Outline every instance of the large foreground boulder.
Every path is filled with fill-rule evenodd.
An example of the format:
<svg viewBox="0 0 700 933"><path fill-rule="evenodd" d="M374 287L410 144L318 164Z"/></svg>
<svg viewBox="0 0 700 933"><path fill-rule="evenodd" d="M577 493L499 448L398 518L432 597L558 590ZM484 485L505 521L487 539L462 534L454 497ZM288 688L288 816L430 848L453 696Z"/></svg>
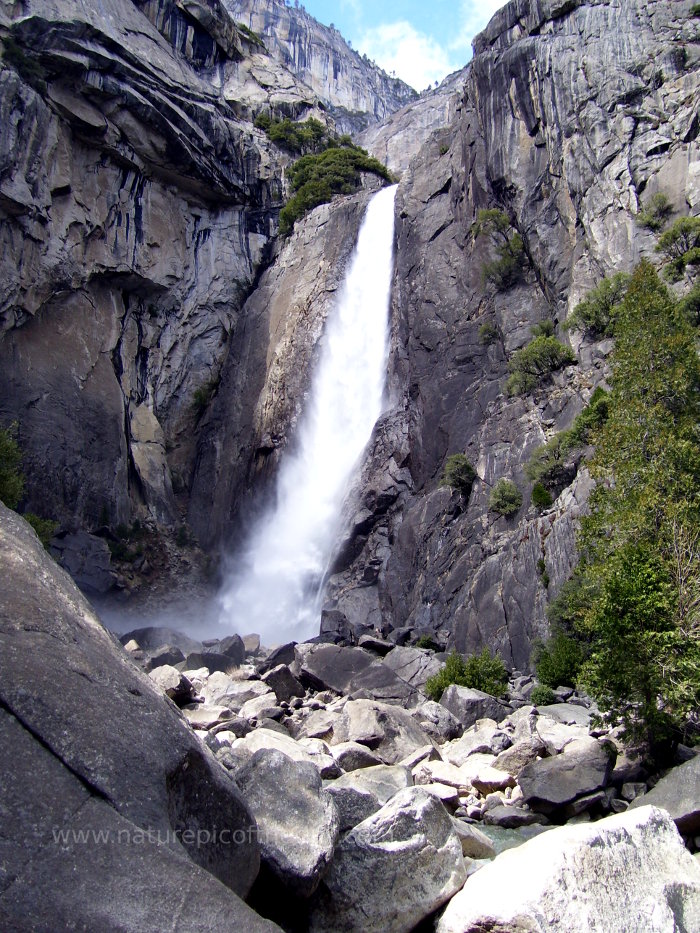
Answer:
<svg viewBox="0 0 700 933"><path fill-rule="evenodd" d="M651 791L635 799L630 808L652 805L665 809L672 817L681 833L685 835L700 834L700 756L696 756L683 764L673 769L655 785Z"/></svg>
<svg viewBox="0 0 700 933"><path fill-rule="evenodd" d="M687 851L670 817L661 809L646 807L591 824L564 826L544 833L514 849L509 849L471 877L449 904L438 924L438 933L512 933L590 933L597 930L607 933L676 933L700 930L700 865Z"/></svg>
<svg viewBox="0 0 700 933"><path fill-rule="evenodd" d="M262 747L234 776L237 785L257 818L263 862L287 890L304 898L312 894L331 860L339 829L338 815L331 795L324 791L318 770L311 763L294 761L276 749Z"/></svg>
<svg viewBox="0 0 700 933"><path fill-rule="evenodd" d="M462 885L466 877L461 844L441 802L421 788L413 787L399 792L380 810L350 831L338 845L332 865L317 894L318 899L311 917L310 930L316 933L405 933L448 900Z"/></svg>
<svg viewBox="0 0 700 933"><path fill-rule="evenodd" d="M3 874L0 879L0 928L22 929L29 896L45 915L69 916L78 929L144 930L144 923L136 920L136 891L144 904L154 904L154 918L164 908L163 891L183 889L189 872L188 917L206 910L206 890L216 889L213 899L239 915L245 927L243 905L229 889L245 896L259 871L259 852L255 820L223 769L186 726L178 712L149 678L137 669L101 625L75 584L47 555L33 531L20 517L0 505L0 579L12 582L0 588L0 698L6 719L0 770ZM107 831L122 830L113 848L91 836L83 845L70 834L76 827ZM114 878L106 881L110 852L114 860ZM65 844L52 835L64 829L70 831ZM103 907L90 902L93 895L106 898ZM35 929L64 928L56 918L52 927L36 925ZM161 844L147 849L143 839ZM183 922L181 930L195 929Z"/></svg>

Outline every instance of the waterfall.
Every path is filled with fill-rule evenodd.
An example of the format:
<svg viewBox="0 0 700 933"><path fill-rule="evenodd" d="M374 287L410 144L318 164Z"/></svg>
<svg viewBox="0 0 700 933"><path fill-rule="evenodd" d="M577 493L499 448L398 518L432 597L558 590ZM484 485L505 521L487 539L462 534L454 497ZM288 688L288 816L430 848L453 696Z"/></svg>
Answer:
<svg viewBox="0 0 700 933"><path fill-rule="evenodd" d="M267 645L318 635L323 579L341 532L341 513L343 501L382 407L388 351L388 313L393 266L394 186L376 193L368 206L342 289L326 323L317 370L312 377L307 410L302 415L292 448L281 462L274 501L253 530L220 597L221 623L240 632L258 632Z"/></svg>

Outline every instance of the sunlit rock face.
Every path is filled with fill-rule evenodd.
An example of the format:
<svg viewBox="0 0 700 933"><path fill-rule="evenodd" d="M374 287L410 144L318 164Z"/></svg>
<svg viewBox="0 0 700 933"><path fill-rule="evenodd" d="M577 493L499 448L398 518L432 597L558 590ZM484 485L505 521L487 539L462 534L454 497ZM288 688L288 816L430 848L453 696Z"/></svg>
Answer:
<svg viewBox="0 0 700 933"><path fill-rule="evenodd" d="M546 607L575 564L575 525L592 485L584 469L542 516L528 504L531 486L523 470L532 451L556 431L568 427L604 377L609 344L583 342L558 330L560 338L573 341L581 364L562 371L532 395L508 400L503 391L509 355L530 340L530 327L545 317L560 325L580 298L606 274L631 268L644 256L654 257L655 237L634 222L639 206L657 190L667 193L677 213L696 213L700 196L696 113L698 89L696 30L690 3L513 3L504 8L475 42L475 57L463 75L463 91L451 123L431 136L404 173L397 197L397 261L393 301L393 343L389 380L395 403L376 430L374 453L357 487L363 518L342 546L326 605L329 628L362 631L366 625L436 633L461 650L473 651L487 645L516 667L528 665L533 638L547 634ZM502 293L483 285L482 265L493 256L487 244L469 235L479 208L505 208L523 238L530 262L525 282ZM447 455L463 451L480 474L467 504L438 484ZM524 494L524 505L513 519L501 518L488 510L489 490L501 476L515 480ZM485 344L478 333L485 322L498 329L498 339ZM409 131L396 114L398 138ZM550 583L544 586L539 561L543 561ZM391 138L381 145L391 152Z"/></svg>
<svg viewBox="0 0 700 933"><path fill-rule="evenodd" d="M234 17L262 36L271 53L302 81L311 88L331 110L338 126L344 132L355 132L367 125L382 121L395 111L417 98L416 92L399 79L392 77L350 48L339 32L319 23L302 9L286 5L284 0L224 0Z"/></svg>

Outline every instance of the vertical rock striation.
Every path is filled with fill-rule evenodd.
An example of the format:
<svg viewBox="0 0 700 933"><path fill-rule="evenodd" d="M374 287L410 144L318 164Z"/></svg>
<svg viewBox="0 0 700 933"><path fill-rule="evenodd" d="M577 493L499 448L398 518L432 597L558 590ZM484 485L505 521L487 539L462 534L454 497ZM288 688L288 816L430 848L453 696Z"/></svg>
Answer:
<svg viewBox="0 0 700 933"><path fill-rule="evenodd" d="M529 341L531 326L544 318L560 325L579 299L606 274L631 268L642 256L654 256L655 237L635 224L635 214L652 193L665 191L678 214L698 211L698 27L689 2L531 3L513 0L475 41L475 58L463 75L463 93L452 123L431 136L406 170L397 196L398 232L390 386L393 403L377 427L371 458L358 485L353 529L341 548L329 592L325 627L360 632L372 624L385 632L405 627L440 636L461 650L497 649L512 666L527 666L533 638L546 634L545 606L575 564L574 530L592 485L584 468L542 515L529 505L530 484L523 469L532 451L556 431L567 427L605 375L606 343L576 342L580 364L558 372L534 393L510 399L503 393L509 355ZM484 284L481 269L493 253L470 233L479 208L503 209L523 239L528 266L522 282L502 293ZM446 456L464 451L479 473L468 503L438 484ZM500 517L487 508L491 488L500 477L514 479L525 495L515 518ZM397 136L382 145L397 152L411 130L396 118ZM483 343L479 330L487 323L496 337Z"/></svg>

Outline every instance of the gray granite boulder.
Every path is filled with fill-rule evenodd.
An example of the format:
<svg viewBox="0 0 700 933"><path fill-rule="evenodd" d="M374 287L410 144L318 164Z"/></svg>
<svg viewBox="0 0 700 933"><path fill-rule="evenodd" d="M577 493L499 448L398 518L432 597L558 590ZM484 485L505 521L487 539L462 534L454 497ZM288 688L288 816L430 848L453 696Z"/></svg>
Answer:
<svg viewBox="0 0 700 933"><path fill-rule="evenodd" d="M466 728L473 725L480 719L492 719L497 723L504 719L510 710L507 706L494 697L481 691L452 684L446 688L440 700L441 704Z"/></svg>
<svg viewBox="0 0 700 933"><path fill-rule="evenodd" d="M527 765L518 773L517 780L530 807L541 812L549 813L579 797L587 796L607 785L615 763L615 750L611 743L600 742L592 738L574 740L565 747L563 752L553 757L536 760Z"/></svg>
<svg viewBox="0 0 700 933"><path fill-rule="evenodd" d="M269 748L256 751L248 762L233 774L236 783L257 821L262 858L267 867L288 891L303 898L312 894L331 861L339 829L338 815L331 795L324 791L318 770L309 763L294 761L278 750Z"/></svg>
<svg viewBox="0 0 700 933"><path fill-rule="evenodd" d="M438 799L421 788L414 787L399 792L380 810L350 831L339 843L332 865L319 890L311 916L310 930L316 933L407 933L459 890L466 878L461 845L444 808Z"/></svg>
<svg viewBox="0 0 700 933"><path fill-rule="evenodd" d="M631 809L647 805L660 807L667 811L675 822L680 832L686 835L696 835L700 833L700 756L696 756L671 770L647 793L634 799L630 805Z"/></svg>
<svg viewBox="0 0 700 933"><path fill-rule="evenodd" d="M671 819L664 811L649 806L590 824L572 825L553 829L503 853L467 880L459 894L452 899L437 925L437 933L481 933L486 930L531 933L590 933L597 930L607 933L675 933L700 929L700 865L685 849Z"/></svg>
<svg viewBox="0 0 700 933"><path fill-rule="evenodd" d="M332 744L353 741L366 746L372 750L387 764L393 764L399 761L417 749L431 744L430 737L412 717L407 711L392 705L362 699L347 702L334 724Z"/></svg>
<svg viewBox="0 0 700 933"><path fill-rule="evenodd" d="M259 856L255 821L236 788L210 752L204 748L155 684L133 665L102 626L73 582L46 553L32 530L20 517L0 505L0 577L12 580L12 586L0 587L0 698L6 723L0 781L3 788L3 872L0 915L4 929L22 929L30 895L39 916L53 916L53 930L61 925L60 916L87 929L116 929L122 915L133 918L118 928L133 931L144 928L136 920L135 890L140 892L143 905L153 904L154 917L164 915L163 891L182 889L186 876L192 879L192 902L185 912L191 918L205 909L197 891L212 890L220 917L223 902L243 919L247 912L231 891L246 896L258 872ZM52 829L66 826L125 830L116 847L67 843L65 850L53 842ZM154 838L162 843L149 862L143 842ZM220 835L222 828L238 835L239 845ZM114 860L113 878L107 881L105 866Z"/></svg>

